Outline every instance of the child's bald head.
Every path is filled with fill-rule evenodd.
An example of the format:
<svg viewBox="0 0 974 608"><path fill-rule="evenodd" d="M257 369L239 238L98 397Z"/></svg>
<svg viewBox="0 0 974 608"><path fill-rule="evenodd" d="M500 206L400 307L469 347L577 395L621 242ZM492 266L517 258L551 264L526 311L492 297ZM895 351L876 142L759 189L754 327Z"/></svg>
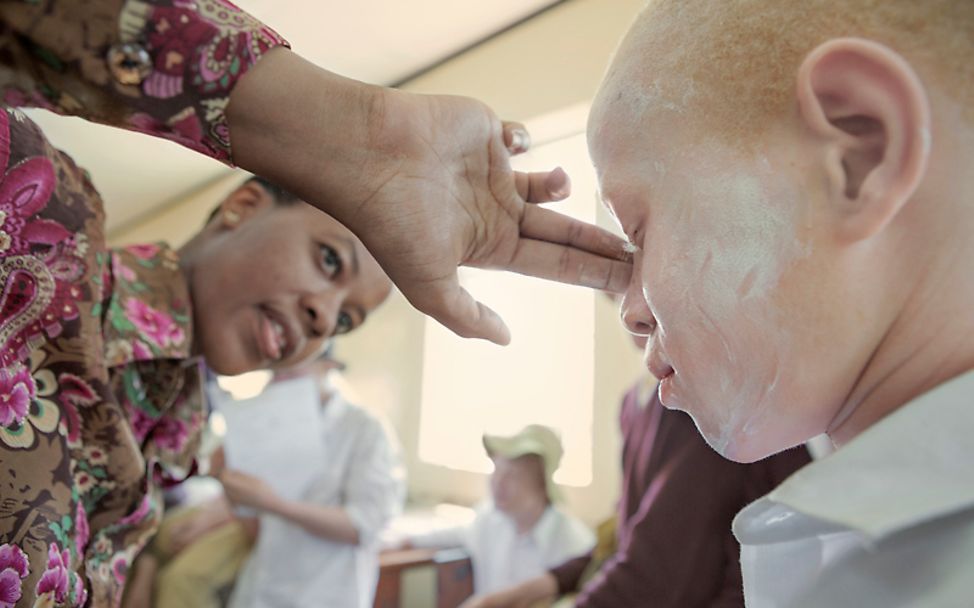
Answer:
<svg viewBox="0 0 974 608"><path fill-rule="evenodd" d="M705 109L692 118L699 128L728 142L749 142L770 123L794 110L796 74L805 56L825 40L842 37L862 37L882 43L901 54L916 69L927 86L935 86L964 107L974 106L974 2L961 0L681 0L652 0L634 25L618 53L615 63L606 80L605 87L627 92L629 103L662 106L679 114L695 109ZM974 112L968 112L967 119L974 119Z"/></svg>
<svg viewBox="0 0 974 608"><path fill-rule="evenodd" d="M951 331L943 331L942 353L966 352L953 311L974 307L974 283L967 260L974 259L974 207L969 201L974 185L974 111L974 2L967 0L656 0L646 9L623 42L593 106L587 134L602 196L638 250L623 307L625 323L633 333L648 335L647 364L661 382L663 404L690 412L706 439L727 457L744 461L757 459L826 431L845 442L894 406L966 365L943 353L941 367L917 371L927 385L891 390L872 406L876 385L901 373L892 366L898 361L918 362L916 328L951 322Z"/></svg>

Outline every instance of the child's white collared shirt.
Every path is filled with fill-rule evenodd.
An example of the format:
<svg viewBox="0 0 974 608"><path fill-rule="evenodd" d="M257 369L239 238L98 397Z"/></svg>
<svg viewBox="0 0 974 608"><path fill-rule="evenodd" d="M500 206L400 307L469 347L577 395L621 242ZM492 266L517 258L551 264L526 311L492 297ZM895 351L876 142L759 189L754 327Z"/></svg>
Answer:
<svg viewBox="0 0 974 608"><path fill-rule="evenodd" d="M837 608L897 607L960 608L974 605L974 447L974 372L968 372L921 396L874 425L837 452L798 471L774 491L740 511L734 522L734 531L742 546L741 558L746 600L748 608L822 607Z"/></svg>

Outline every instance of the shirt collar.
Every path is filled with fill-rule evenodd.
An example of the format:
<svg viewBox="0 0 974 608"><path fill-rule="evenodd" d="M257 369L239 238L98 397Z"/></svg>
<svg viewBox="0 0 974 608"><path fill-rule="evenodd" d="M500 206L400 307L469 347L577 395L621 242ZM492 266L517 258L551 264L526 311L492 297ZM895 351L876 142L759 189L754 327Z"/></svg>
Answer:
<svg viewBox="0 0 974 608"><path fill-rule="evenodd" d="M768 495L745 508L734 521L735 532L743 544L762 544L801 536L847 530L858 531L875 540L915 525L954 513L974 505L974 402L974 370L961 375L920 396L878 422L833 454L801 469Z"/></svg>
<svg viewBox="0 0 974 608"><path fill-rule="evenodd" d="M184 360L191 364L193 336L191 303L188 285L180 269L177 253L165 244L131 246L111 250L103 281L105 289L103 320L103 332L107 363L111 367L123 366L138 361L167 360Z"/></svg>
<svg viewBox="0 0 974 608"><path fill-rule="evenodd" d="M538 546L548 546L553 542L555 533L557 532L557 524L558 514L554 506L549 505L531 530L530 535Z"/></svg>

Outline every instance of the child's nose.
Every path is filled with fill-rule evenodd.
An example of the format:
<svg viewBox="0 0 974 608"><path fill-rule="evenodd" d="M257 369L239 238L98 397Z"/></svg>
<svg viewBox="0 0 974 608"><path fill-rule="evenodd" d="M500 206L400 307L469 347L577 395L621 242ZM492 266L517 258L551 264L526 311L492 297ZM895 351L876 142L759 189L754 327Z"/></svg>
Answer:
<svg viewBox="0 0 974 608"><path fill-rule="evenodd" d="M649 336L656 327L656 321L642 294L641 288L638 279L630 282L629 288L623 297L620 312L624 327L631 333L638 336Z"/></svg>

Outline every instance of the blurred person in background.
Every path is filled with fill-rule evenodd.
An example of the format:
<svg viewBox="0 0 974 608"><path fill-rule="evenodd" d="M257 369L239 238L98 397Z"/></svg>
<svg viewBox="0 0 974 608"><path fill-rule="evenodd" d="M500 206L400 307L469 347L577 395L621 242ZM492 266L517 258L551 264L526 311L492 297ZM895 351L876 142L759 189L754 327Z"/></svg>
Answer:
<svg viewBox="0 0 974 608"><path fill-rule="evenodd" d="M154 605L160 608L216 607L223 605L232 587L229 605L236 607L314 606L364 608L371 607L378 575L377 534L402 508L406 484L396 442L378 418L345 398L336 386L342 364L334 359L330 348L320 359L299 368L275 374L273 384L314 379L319 389L323 456L319 462L299 462L293 466L311 467L311 482L298 501L282 498L267 481L222 465L219 451L213 471L223 485L225 494L188 513L176 513L162 527L148 554L139 559L137 578L142 579L155 569L153 589L128 606L150 606L146 598L154 595ZM240 516L234 507L245 507L254 512L254 516Z"/></svg>
<svg viewBox="0 0 974 608"><path fill-rule="evenodd" d="M469 524L410 536L404 543L405 547L423 548L446 547L463 547L470 556L474 577L474 592L480 594L493 592L541 574L569 558L584 554L594 546L595 538L591 530L559 505L561 493L552 479L564 452L558 435L546 425L529 425L512 436L484 435L483 444L495 467L490 477L490 499L478 508L474 520Z"/></svg>

